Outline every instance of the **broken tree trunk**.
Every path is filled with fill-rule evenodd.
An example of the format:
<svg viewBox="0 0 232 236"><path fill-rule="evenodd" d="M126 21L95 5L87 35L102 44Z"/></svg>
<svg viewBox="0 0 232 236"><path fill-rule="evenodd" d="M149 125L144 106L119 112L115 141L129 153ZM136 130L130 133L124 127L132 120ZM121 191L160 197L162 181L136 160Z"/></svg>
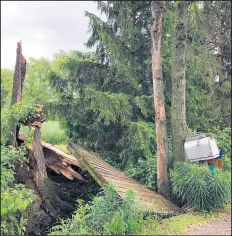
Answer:
<svg viewBox="0 0 232 236"><path fill-rule="evenodd" d="M86 181L79 173L72 169L71 165L78 166L76 167L81 167L80 163L77 159L70 155L60 150L51 144L41 140L41 144L43 148L44 157L46 166L58 174L62 174L67 178L71 180L76 179L77 179L83 182L87 182ZM32 147L27 147L29 162L34 163L33 166L35 166L33 155L34 155ZM29 137L27 135L23 133L19 133L19 140L24 141Z"/></svg>
<svg viewBox="0 0 232 236"><path fill-rule="evenodd" d="M32 147L28 149L28 163L25 162L22 167L18 165L17 172L17 182L25 184L29 188L33 190L37 196L37 200L35 204L31 207L27 230L28 234L35 233L39 228L35 229L34 221L34 217L40 219L40 215L46 218L48 222L56 221L61 214L65 214L74 211L75 209L71 204L75 204L75 199L68 196L59 189L55 187L54 183L48 178L46 168L46 162L44 156L44 152L43 147L41 143L41 123L45 121L45 117L42 113L42 106L36 114L28 118L27 124L34 130L34 134L32 143ZM60 166L56 164L53 164L58 166L58 170L66 176L70 177L71 180L73 177L81 179L82 177L77 173L69 166L62 162Z"/></svg>
<svg viewBox="0 0 232 236"><path fill-rule="evenodd" d="M162 28L164 1L152 1L151 4L153 23L151 31L152 45L152 61L153 83L153 91L155 110L156 135L157 147L157 187L160 194L170 200L170 189L169 168L169 164L168 141L166 123L165 103L164 90L164 85L162 69L161 56L161 45Z"/></svg>
<svg viewBox="0 0 232 236"><path fill-rule="evenodd" d="M26 61L22 53L22 41L20 40L21 41L17 43L16 58L16 62L14 74L13 86L12 95L11 106L21 101L22 99L23 83L25 78L26 72ZM13 127L12 134L8 141L8 144L13 146L16 147L17 145L17 136L19 132L19 127L18 125L15 127Z"/></svg>

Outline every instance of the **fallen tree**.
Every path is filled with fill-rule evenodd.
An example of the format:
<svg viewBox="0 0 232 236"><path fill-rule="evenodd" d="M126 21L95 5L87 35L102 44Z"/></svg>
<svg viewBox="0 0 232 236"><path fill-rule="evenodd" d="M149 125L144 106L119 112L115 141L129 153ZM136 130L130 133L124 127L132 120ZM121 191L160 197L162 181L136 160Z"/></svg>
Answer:
<svg viewBox="0 0 232 236"><path fill-rule="evenodd" d="M77 201L70 197L55 187L54 183L48 178L46 169L49 167L57 173L61 174L70 179L75 178L84 182L84 179L81 175L71 168L70 163L78 165L78 162L63 153L62 158L54 158L54 154L50 159L49 154L45 161L44 153L44 149L41 143L41 133L40 129L42 124L46 119L40 108L38 113L28 118L26 122L34 131L32 145L28 149L27 161L22 164L18 163L16 165L17 177L16 179L17 183L22 183L26 185L26 187L33 190L37 196L37 202L31 206L28 222L27 232L30 233L39 231L39 224L49 224L56 221L60 215L73 211L76 209L71 205ZM38 227L35 226L35 217ZM44 145L48 145L44 141Z"/></svg>

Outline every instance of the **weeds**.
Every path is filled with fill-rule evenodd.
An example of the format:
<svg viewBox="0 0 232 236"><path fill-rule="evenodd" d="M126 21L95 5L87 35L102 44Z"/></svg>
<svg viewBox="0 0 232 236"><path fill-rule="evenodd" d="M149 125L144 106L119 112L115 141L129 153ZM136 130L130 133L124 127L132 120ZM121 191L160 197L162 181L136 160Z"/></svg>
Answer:
<svg viewBox="0 0 232 236"><path fill-rule="evenodd" d="M97 196L93 198L92 205L84 204L82 200L78 200L78 209L71 219L66 220L61 222L61 224L52 228L50 235L74 235L78 232L79 235L83 235L88 234L97 235L101 234L114 235L118 234L121 235L126 235L134 233L139 232L145 223L145 214L142 210L144 206L136 197L136 193L132 190L128 190L126 194L124 199L119 198L113 186L114 185L109 185L104 191Z"/></svg>

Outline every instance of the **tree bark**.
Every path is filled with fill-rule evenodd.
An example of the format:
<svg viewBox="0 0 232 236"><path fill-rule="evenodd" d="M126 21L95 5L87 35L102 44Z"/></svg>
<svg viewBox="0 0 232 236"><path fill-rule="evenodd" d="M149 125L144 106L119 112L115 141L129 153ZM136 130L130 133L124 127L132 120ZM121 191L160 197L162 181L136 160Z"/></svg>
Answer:
<svg viewBox="0 0 232 236"><path fill-rule="evenodd" d="M153 88L155 111L156 134L157 148L157 184L158 192L162 195L168 199L170 199L170 189L169 166L168 141L167 135L166 120L165 105L164 88L164 84L162 71L161 56L161 42L162 28L164 1L152 1L151 6L153 22L151 33L152 43L152 61L153 83Z"/></svg>
<svg viewBox="0 0 232 236"><path fill-rule="evenodd" d="M176 20L173 42L172 70L172 94L171 113L172 135L173 160L174 165L178 161L185 161L184 140L187 135L186 109L186 89L185 66L185 51L187 39L187 13L190 2L183 1L181 2L179 1L177 5Z"/></svg>
<svg viewBox="0 0 232 236"><path fill-rule="evenodd" d="M21 41L17 43L16 58L16 62L14 74L13 87L12 93L11 106L12 106L16 103L20 102L22 99L23 83L25 78L26 72L26 61L22 53L22 41L20 40ZM11 137L9 139L8 144L13 146L16 147L17 145L17 141L16 141L18 133L19 133L19 126L17 126L13 128Z"/></svg>
<svg viewBox="0 0 232 236"><path fill-rule="evenodd" d="M52 181L49 181L46 170L45 161L43 150L43 148L41 144L41 136L40 127L39 127L34 126L34 134L32 148L34 152L34 157L36 161L36 167L34 171L34 182L35 182L42 197L42 200L47 211L51 216L56 218L57 207L58 208L59 208L63 211L74 211L74 209L71 205L66 202L61 200L57 194L55 190L55 188Z"/></svg>
<svg viewBox="0 0 232 236"><path fill-rule="evenodd" d="M217 1L217 47L218 51L217 54L220 67L221 67L220 74L222 77L223 68L223 64L221 48L221 39L222 23L220 9L221 11L221 2L219 1Z"/></svg>

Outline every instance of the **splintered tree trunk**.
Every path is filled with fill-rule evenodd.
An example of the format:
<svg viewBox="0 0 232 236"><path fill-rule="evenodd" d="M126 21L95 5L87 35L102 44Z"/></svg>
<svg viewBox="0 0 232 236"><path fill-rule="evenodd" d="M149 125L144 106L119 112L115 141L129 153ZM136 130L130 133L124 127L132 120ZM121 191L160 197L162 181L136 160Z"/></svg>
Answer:
<svg viewBox="0 0 232 236"><path fill-rule="evenodd" d="M23 83L25 78L26 72L26 61L22 53L22 41L20 40L21 41L17 43L16 58L16 62L14 74L13 86L12 95L11 106L12 106L16 103L20 102L22 99ZM8 144L13 146L16 147L17 145L16 139L19 132L19 126L17 126L13 128L11 137L10 138L8 142Z"/></svg>
<svg viewBox="0 0 232 236"><path fill-rule="evenodd" d="M32 145L34 153L34 157L36 161L36 166L37 166L34 171L34 180L42 197L42 199L45 204L48 211L52 214L54 214L56 212L54 208L51 204L49 199L50 199L53 194L52 192L51 194L51 189L48 188L48 179L46 169L45 162L42 145L41 144L41 136L40 129L39 127L35 127L33 141L33 145Z"/></svg>
<svg viewBox="0 0 232 236"><path fill-rule="evenodd" d="M152 44L152 60L153 82L153 90L154 96L155 114L156 130L157 152L157 184L158 192L165 197L169 199L170 197L170 190L169 167L168 140L167 136L166 119L165 108L164 85L163 76L162 72L161 55L161 43L162 25L163 15L164 1L152 1L151 6L153 20L153 24L151 32Z"/></svg>
<svg viewBox="0 0 232 236"><path fill-rule="evenodd" d="M187 135L186 110L186 89L185 66L185 50L187 38L187 12L190 2L182 1L183 2L178 2L177 7L176 21L174 33L173 46L172 71L172 94L171 113L172 135L173 160L174 165L178 161L185 161L184 140Z"/></svg>
<svg viewBox="0 0 232 236"><path fill-rule="evenodd" d="M56 209L58 208L64 211L69 212L74 210L74 209L71 205L66 202L61 200L59 196L58 197L59 193L57 193L52 181L49 181L46 170L45 160L44 156L43 149L41 142L41 133L40 129L41 125L40 123L36 121L33 126L34 132L34 134L32 148L34 152L34 156L36 163L34 173L34 181L42 197L43 202L47 211L54 216L57 210ZM43 115L39 116L43 119Z"/></svg>
<svg viewBox="0 0 232 236"><path fill-rule="evenodd" d="M17 47L16 62L14 74L13 88L12 95L11 105L13 105L18 102L22 100L22 96L23 84L25 78L26 72L26 61L22 53L22 41L20 40L21 41L17 43Z"/></svg>

